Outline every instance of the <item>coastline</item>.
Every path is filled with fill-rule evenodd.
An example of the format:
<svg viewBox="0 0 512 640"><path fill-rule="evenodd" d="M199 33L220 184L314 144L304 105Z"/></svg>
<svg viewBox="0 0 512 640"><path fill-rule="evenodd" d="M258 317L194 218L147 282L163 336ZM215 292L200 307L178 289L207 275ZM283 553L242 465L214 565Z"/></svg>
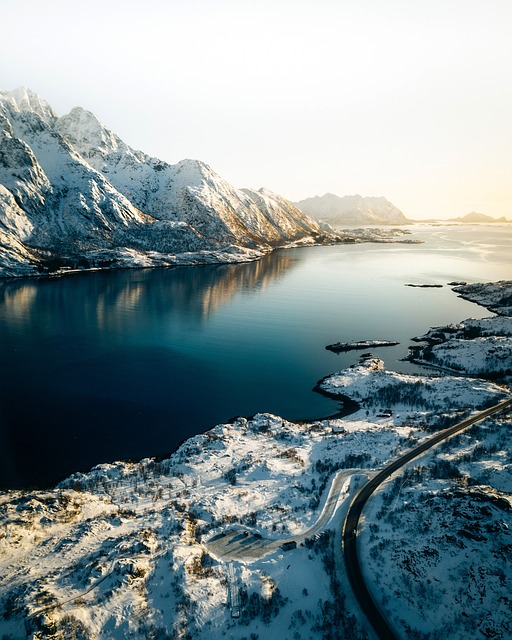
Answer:
<svg viewBox="0 0 512 640"><path fill-rule="evenodd" d="M300 623L312 637L321 624L325 627L327 606L337 614L328 620L329 628L339 629L339 588L332 562L339 518L323 521L316 514L329 500L327 487L332 478L339 478L336 508L345 509L360 486L361 477L371 475L416 443L422 443L431 431L460 420L461 414L503 396L504 391L496 385L469 377L407 375L384 370L383 362L373 356L365 366L352 366L318 380L313 390L344 404L344 418L359 410L357 418L341 421L337 417L291 422L277 415L260 413L248 418L236 418L187 439L168 457L99 464L86 473L74 473L51 491L0 493L7 534L0 544L8 562L1 594L13 619L42 630L63 629L77 619L86 629L103 630L130 616L139 635L148 635L155 624L169 635L185 627L192 640L219 640L230 628L237 636L263 630L273 636L290 627L307 606L311 613ZM394 625L436 630L442 624L418 616L425 573L448 598L456 580L445 581L447 561L424 548L442 548L452 572L467 589L467 546L473 563L479 559L494 572L503 562L495 553L508 539L508 493L488 473L492 454L503 465L502 448L491 447L495 433L487 426L472 433L470 453L466 441L435 451L418 466L377 493L358 532L364 565L375 568L368 581L370 589L395 596L383 603L383 612ZM440 523L426 531L410 525L408 518L429 508ZM466 605L449 601L442 614L457 625ZM349 599L341 615L353 631L356 627L354 605ZM477 501L474 516L486 529L471 530L467 524L471 501ZM261 619L251 602L274 602L271 614ZM485 584L494 600L507 591L507 584ZM400 561L404 552L421 570L418 578ZM252 552L266 540L277 540L268 555ZM207 543L226 535L227 555ZM226 598L226 584L241 596L235 607ZM463 482L471 461L476 469L474 482ZM334 376L333 387L347 393L326 391L320 385ZM458 575L453 569L453 552L462 558ZM493 615L484 602L477 605L477 614ZM453 522L454 534L446 536L444 517ZM500 507L497 512L482 509L481 501ZM458 454L464 462L461 471L451 459ZM471 575L471 584L480 585L477 571ZM204 619L189 614L201 609ZM452 499L462 506L455 514ZM395 544L392 555L381 553ZM9 630L5 615L0 625ZM378 394L391 388L399 393Z"/></svg>
<svg viewBox="0 0 512 640"><path fill-rule="evenodd" d="M140 253L127 247L112 250L112 256L108 257L89 256L63 257L34 264L27 263L19 267L19 272L3 273L0 268L0 284L4 281L35 278L58 278L79 273L89 273L122 269L161 269L179 267L190 267L210 265L242 264L256 261L275 251L311 246L329 246L363 244L423 244L423 240L401 239L403 235L410 233L406 230L393 228L387 229L381 227L373 229L361 228L354 229L351 235L342 235L344 231L333 229L332 236L324 235L317 237L309 236L281 245L264 245L256 249L233 245L224 250L205 250L172 254L162 254L155 251ZM104 253L108 254L108 250L100 250L97 254ZM34 269L27 274L26 269Z"/></svg>

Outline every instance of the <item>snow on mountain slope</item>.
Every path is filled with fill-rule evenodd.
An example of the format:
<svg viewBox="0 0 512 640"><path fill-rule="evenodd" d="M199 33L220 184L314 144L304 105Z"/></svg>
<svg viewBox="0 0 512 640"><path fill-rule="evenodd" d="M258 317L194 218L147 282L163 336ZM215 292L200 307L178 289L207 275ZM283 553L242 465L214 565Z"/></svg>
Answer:
<svg viewBox="0 0 512 640"><path fill-rule="evenodd" d="M142 210L148 211L152 210L159 211L174 208L174 202L158 196L167 190L172 184L172 176L165 175L166 164L132 149L117 136L105 128L95 115L77 106L68 114L58 119L55 126L57 132L67 140L80 154L88 164L110 180L112 184Z"/></svg>
<svg viewBox="0 0 512 640"><path fill-rule="evenodd" d="M254 192L236 189L220 177L205 163L195 160L184 160L175 165L168 164L129 147L120 138L104 127L94 114L80 108L75 108L68 115L58 119L56 130L77 149L90 165L105 175L113 185L141 209L160 219L184 220L213 240L230 241L256 246L262 243L272 245L298 239L304 235L317 236L323 233L317 223L309 219L284 199L274 197L273 207L268 207L261 195L254 196Z"/></svg>
<svg viewBox="0 0 512 640"><path fill-rule="evenodd" d="M40 259L70 256L76 259L85 258L93 262L90 252L104 251L103 261L119 257L119 251L125 248L142 251L197 251L207 247L197 232L180 222L157 223L155 219L138 209L99 172L92 168L55 129L54 121L48 121L34 111L21 111L9 96L4 100L0 94L1 140L0 167L0 183L18 205L18 213L26 218L25 228L31 227L30 234L19 235L19 227L8 223L11 217L3 206L0 215L7 232L33 250L39 251Z"/></svg>
<svg viewBox="0 0 512 640"><path fill-rule="evenodd" d="M376 224L390 225L408 224L409 222L402 212L384 197L364 197L357 195L341 197L328 193L323 196L317 196L294 203L305 213L317 219L333 224L359 225Z"/></svg>
<svg viewBox="0 0 512 640"><path fill-rule="evenodd" d="M0 220L3 231L0 241L0 276L16 275L16 263L21 268L20 275L32 270L45 270L47 263L74 266L130 266L256 259L273 248L296 242L343 241L343 235L322 228L279 196L238 190L224 180L202 161L187 160L171 165L133 149L101 124L94 114L80 108L73 109L68 115L58 118L50 106L35 93L23 88L12 92L0 92L0 184L3 188L0 204ZM17 256L14 264L7 254ZM7 272L3 265L7 262L11 265Z"/></svg>
<svg viewBox="0 0 512 640"><path fill-rule="evenodd" d="M19 274L24 275L33 275L37 273L32 264L36 259L23 244L23 240L29 237L33 229L32 225L18 205L12 193L0 184L0 272L8 276ZM0 149L0 163L2 153Z"/></svg>
<svg viewBox="0 0 512 640"><path fill-rule="evenodd" d="M289 201L265 188L262 188L256 191L248 189L241 189L256 205L266 218L269 224L275 227L277 233L286 238L292 239L297 236L298 230L308 234L321 234L322 230L319 225L306 215L297 207Z"/></svg>
<svg viewBox="0 0 512 640"><path fill-rule="evenodd" d="M8 101L15 110L21 112L32 112L38 114L45 122L50 123L56 119L57 115L49 104L36 93L25 87L20 87L10 92L0 92L1 99Z"/></svg>

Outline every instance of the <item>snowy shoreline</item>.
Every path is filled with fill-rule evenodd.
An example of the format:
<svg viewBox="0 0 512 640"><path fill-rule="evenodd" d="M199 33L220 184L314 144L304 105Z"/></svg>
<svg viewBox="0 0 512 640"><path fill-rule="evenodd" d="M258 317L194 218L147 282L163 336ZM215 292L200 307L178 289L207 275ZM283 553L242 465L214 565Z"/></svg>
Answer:
<svg viewBox="0 0 512 640"><path fill-rule="evenodd" d="M455 422L474 409L500 401L510 389L510 378L500 379L500 385L465 375L406 375L386 370L381 359L370 357L356 365L319 380L321 392L337 399L348 396L358 407L349 416L297 423L267 413L238 419L188 439L167 459L101 464L87 473L76 473L50 491L12 491L0 493L0 632L15 640L27 637L95 637L102 640L149 637L186 637L207 640L280 637L284 640L341 633L362 639L367 634L352 601L335 548L341 515L362 479L438 429ZM365 513L366 526L360 535L364 572L378 602L402 637L441 633L448 628L453 640L469 640L492 628L495 638L509 638L512 604L503 598L512 590L512 575L504 563L512 522L512 433L509 416L490 419L428 454L376 493ZM335 476L345 483L330 518L318 534L301 539L316 522ZM480 347L475 331L492 334L494 324L503 333L508 318L499 317L481 320L452 350ZM209 546L211 540L234 528L241 554L229 561ZM263 538L278 541L268 554L243 553L244 547L255 549ZM466 295L487 296L485 285L473 285ZM505 302L512 283L501 283L498 288ZM435 602L438 615L431 617L428 602ZM278 540L300 540L283 549Z"/></svg>
<svg viewBox="0 0 512 640"><path fill-rule="evenodd" d="M267 255L275 251L311 246L351 245L362 243L389 244L417 244L423 241L400 238L408 231L394 228L392 229L355 229L349 233L332 229L332 234L316 238L309 237L287 244L272 246L262 246L253 249L234 245L222 251L218 250L177 253L161 253L154 251L137 251L127 247L109 251L94 252L80 257L63 256L33 265L27 263L18 268L0 269L0 283L13 280L57 278L77 274L126 269L166 269L178 267L198 267L208 265L219 265L240 264L258 261Z"/></svg>

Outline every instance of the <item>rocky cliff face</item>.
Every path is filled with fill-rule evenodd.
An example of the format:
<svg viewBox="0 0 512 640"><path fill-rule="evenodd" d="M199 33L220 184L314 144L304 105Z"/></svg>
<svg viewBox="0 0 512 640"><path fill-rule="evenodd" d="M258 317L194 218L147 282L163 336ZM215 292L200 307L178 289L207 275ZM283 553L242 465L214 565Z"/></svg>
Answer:
<svg viewBox="0 0 512 640"><path fill-rule="evenodd" d="M60 119L44 100L26 88L11 92L0 92L0 276L25 275L63 266L144 266L253 259L274 248L296 242L314 242L339 239L334 233L330 235L288 201L267 191L238 190L221 178L205 163L190 159L172 165L133 149L101 124L94 114L78 107Z"/></svg>
<svg viewBox="0 0 512 640"><path fill-rule="evenodd" d="M406 224L410 222L401 211L384 197L364 197L357 195L340 197L329 193L322 196L317 196L300 201L296 204L302 211L316 219L335 225L391 225Z"/></svg>

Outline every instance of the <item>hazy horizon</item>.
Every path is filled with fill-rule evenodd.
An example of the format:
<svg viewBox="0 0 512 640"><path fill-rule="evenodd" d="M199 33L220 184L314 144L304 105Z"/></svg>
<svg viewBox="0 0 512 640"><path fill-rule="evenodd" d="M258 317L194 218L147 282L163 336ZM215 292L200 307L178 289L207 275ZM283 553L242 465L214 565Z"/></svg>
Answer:
<svg viewBox="0 0 512 640"><path fill-rule="evenodd" d="M60 116L79 105L93 112L129 145L173 164L185 158L200 158L236 187L266 187L293 201L328 193L386 197L410 219L459 217L475 211L495 217L512 217L511 145L512 73L512 4L504 0L409 2L394 0L384 4L375 0L298 2L259 0L190 0L186 3L150 0L142 5L131 0L71 5L59 0L39 4L29 0L5 0L3 10L5 28L0 45L4 65L0 71L0 88L7 90L26 85L48 101Z"/></svg>

